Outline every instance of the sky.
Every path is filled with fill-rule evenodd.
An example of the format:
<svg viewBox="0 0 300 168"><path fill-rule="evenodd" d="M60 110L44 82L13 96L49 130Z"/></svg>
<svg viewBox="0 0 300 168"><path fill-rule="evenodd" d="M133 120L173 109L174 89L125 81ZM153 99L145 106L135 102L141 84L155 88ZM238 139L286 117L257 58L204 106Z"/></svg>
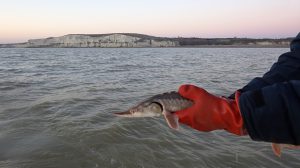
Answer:
<svg viewBox="0 0 300 168"><path fill-rule="evenodd" d="M0 4L0 43L24 42L30 39L52 37L60 36L68 34L92 34L115 33L138 33L156 36L171 37L200 37L204 38L225 37L273 38L294 37L300 30L300 0L2 0Z"/></svg>

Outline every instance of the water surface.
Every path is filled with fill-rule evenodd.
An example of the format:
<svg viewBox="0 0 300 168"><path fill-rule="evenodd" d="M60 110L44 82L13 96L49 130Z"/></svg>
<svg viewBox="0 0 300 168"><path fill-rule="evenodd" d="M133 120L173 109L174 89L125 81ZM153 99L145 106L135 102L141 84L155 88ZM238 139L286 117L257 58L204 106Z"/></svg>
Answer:
<svg viewBox="0 0 300 168"><path fill-rule="evenodd" d="M125 110L138 101L158 93L175 90L183 83L191 83L205 88L210 92L221 95L229 95L235 90L240 88L253 78L266 72L282 53L289 49L274 49L262 48L258 49L226 48L182 48L124 49L0 49L0 167L9 168L61 168L70 167L75 168L120 167L124 168L143 167L169 167L176 168L209 167L300 167L300 152L295 150L285 150L281 159L273 154L269 143L255 142L248 137L238 137L223 131L215 131L208 133L199 132L184 126L178 131L171 130L162 118L148 118L132 119L115 117L111 113Z"/></svg>

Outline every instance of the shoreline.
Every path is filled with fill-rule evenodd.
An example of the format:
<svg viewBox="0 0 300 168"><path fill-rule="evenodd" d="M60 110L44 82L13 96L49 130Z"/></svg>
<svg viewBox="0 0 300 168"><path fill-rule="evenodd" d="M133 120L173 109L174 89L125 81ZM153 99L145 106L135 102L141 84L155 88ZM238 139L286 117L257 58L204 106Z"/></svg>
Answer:
<svg viewBox="0 0 300 168"><path fill-rule="evenodd" d="M187 46L179 46L176 48L289 48L289 45L198 45L192 46L194 45L191 45Z"/></svg>
<svg viewBox="0 0 300 168"><path fill-rule="evenodd" d="M143 34L129 33L114 33L110 34L68 34L63 36L55 37L51 37L39 39L31 39L26 42L20 43L0 44L0 48L284 48L289 47L292 38L273 39L262 39L240 38L188 38L180 37L176 38L158 37L151 36Z"/></svg>
<svg viewBox="0 0 300 168"><path fill-rule="evenodd" d="M84 49L91 48L122 48L126 49L131 48L288 48L291 46L287 45L191 45L183 46L165 47L12 47L14 46L8 47L6 46L2 47L0 44L0 48L31 48L31 49L34 48L86 48Z"/></svg>

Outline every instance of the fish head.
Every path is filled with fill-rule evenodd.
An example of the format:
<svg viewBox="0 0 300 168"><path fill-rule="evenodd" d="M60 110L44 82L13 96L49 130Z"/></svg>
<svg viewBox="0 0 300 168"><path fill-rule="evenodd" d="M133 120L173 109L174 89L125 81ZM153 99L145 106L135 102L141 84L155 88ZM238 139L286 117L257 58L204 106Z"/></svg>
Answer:
<svg viewBox="0 0 300 168"><path fill-rule="evenodd" d="M161 104L157 102L143 102L136 106L135 106L124 112L115 113L116 115L126 117L154 117L162 115L163 111L163 108Z"/></svg>

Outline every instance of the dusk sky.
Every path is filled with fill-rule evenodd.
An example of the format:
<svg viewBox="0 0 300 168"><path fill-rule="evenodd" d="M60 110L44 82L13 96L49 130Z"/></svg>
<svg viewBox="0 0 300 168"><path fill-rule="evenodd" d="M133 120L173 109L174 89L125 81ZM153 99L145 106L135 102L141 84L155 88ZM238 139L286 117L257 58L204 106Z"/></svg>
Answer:
<svg viewBox="0 0 300 168"><path fill-rule="evenodd" d="M68 34L84 34L121 33L139 33L157 36L172 37L239 37L262 38L267 37L271 38L292 37L296 35L300 30L300 0L106 0L47 0L4 0L0 2L0 43L24 42L29 39L63 35Z"/></svg>

